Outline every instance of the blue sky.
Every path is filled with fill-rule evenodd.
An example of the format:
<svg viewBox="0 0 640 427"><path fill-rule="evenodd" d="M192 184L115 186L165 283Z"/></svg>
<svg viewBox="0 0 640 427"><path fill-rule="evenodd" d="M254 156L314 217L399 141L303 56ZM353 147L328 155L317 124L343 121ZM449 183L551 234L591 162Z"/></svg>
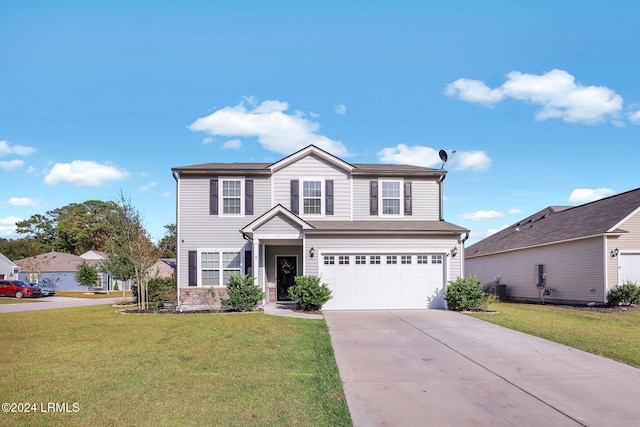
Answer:
<svg viewBox="0 0 640 427"><path fill-rule="evenodd" d="M439 168L438 150L457 151L446 167L449 172L444 184L446 220L471 229L470 244L549 205L574 205L639 187L640 135L640 32L637 25L640 3L631 1L445 2L397 2L189 1L5 1L0 6L0 237L16 238L14 222L56 208L93 199L114 200L122 190L140 211L153 238L162 238L165 224L175 223L175 184L170 168L207 162L274 161L313 142L351 163L410 163Z"/></svg>

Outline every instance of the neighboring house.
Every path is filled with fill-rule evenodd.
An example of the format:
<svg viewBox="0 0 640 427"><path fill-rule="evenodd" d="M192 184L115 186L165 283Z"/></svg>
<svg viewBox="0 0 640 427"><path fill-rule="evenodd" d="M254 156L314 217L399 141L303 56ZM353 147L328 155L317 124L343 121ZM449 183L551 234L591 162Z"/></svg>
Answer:
<svg viewBox="0 0 640 427"><path fill-rule="evenodd" d="M35 282L53 287L58 290L67 291L88 290L76 282L75 275L79 266L83 261L90 265L98 266L99 262L106 257L106 254L96 251L89 251L79 256L67 253L55 252L54 251L15 261L20 267L21 271L19 276L21 280L28 282ZM114 279L106 273L99 273L99 280L94 289L113 290Z"/></svg>
<svg viewBox="0 0 640 427"><path fill-rule="evenodd" d="M267 303L287 300L287 290L298 275L317 275L331 288L333 296L323 309L391 309L445 307L443 296L447 282L463 275L464 243L469 230L442 220L442 183L447 171L407 165L351 164L312 145L274 163L212 163L172 168L177 184L177 275L179 303L184 307L200 305L214 294L216 305L226 293L226 286L231 273L251 274L265 294Z"/></svg>
<svg viewBox="0 0 640 427"><path fill-rule="evenodd" d="M156 277L169 278L175 276L176 264L176 258L160 258L149 270L149 277Z"/></svg>
<svg viewBox="0 0 640 427"><path fill-rule="evenodd" d="M575 207L549 207L526 218L489 237L466 248L465 267L467 274L477 274L484 285L499 283L505 285L508 299L530 301L542 301L569 303L605 303L607 294L611 288L628 281L640 283L640 188Z"/></svg>
<svg viewBox="0 0 640 427"><path fill-rule="evenodd" d="M0 280L8 280L17 279L20 270L19 266L2 254L0 252Z"/></svg>

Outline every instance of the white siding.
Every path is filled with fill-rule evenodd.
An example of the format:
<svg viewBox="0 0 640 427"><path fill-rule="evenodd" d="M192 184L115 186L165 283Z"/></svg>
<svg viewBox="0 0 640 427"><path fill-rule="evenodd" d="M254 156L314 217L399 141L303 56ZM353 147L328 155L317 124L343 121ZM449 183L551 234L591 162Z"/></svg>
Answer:
<svg viewBox="0 0 640 427"><path fill-rule="evenodd" d="M412 216L389 217L390 219L399 220L403 219L408 220L439 220L440 213L439 196L439 185L437 179L423 179L405 178L405 181L412 181ZM353 180L354 208L354 220L369 220L378 218L384 221L384 216L372 217L370 214L370 191L369 182L378 178L366 178L358 177Z"/></svg>
<svg viewBox="0 0 640 427"><path fill-rule="evenodd" d="M495 277L500 276L500 284L506 284L508 297L521 300L541 301L541 297L534 280L534 264L543 264L546 277L545 286L556 290L544 299L549 301L582 302L593 302L603 303L605 298L604 249L602 236L580 240L480 257L466 258L465 263L466 274L476 274L484 285L495 283Z"/></svg>
<svg viewBox="0 0 640 427"><path fill-rule="evenodd" d="M640 252L640 212L638 212L618 227L628 232L618 237L612 237L608 238L607 247L607 253L617 248L620 253L635 253ZM607 259L608 277L608 285L609 289L616 286L623 279L618 277L620 257L612 258L608 255Z"/></svg>
<svg viewBox="0 0 640 427"><path fill-rule="evenodd" d="M280 204L290 210L290 181L306 178L320 178L334 181L334 215L319 216L315 215L303 215L301 210L299 216L306 220L320 219L327 220L351 220L350 201L350 182L349 173L322 159L314 155L309 155L277 171L273 176L273 189L274 195L273 206ZM325 190L323 187L322 193L323 199L325 196Z"/></svg>

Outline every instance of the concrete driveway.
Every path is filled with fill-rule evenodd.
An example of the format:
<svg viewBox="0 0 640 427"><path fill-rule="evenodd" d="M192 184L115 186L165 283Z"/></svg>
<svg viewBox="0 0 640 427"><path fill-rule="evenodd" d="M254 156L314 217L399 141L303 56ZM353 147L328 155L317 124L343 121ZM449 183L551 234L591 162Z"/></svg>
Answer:
<svg viewBox="0 0 640 427"><path fill-rule="evenodd" d="M357 426L622 426L640 425L640 370L614 361L504 328L454 312L441 310L399 310L395 311L324 311L353 423Z"/></svg>

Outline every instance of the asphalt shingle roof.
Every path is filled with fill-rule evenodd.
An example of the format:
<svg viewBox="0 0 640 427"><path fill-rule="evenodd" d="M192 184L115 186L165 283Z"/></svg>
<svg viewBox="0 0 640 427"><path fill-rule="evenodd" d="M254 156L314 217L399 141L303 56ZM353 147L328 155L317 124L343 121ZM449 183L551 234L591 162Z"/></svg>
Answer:
<svg viewBox="0 0 640 427"><path fill-rule="evenodd" d="M614 229L626 218L640 208L640 188L575 207L566 207L550 206L472 245L465 249L465 256L469 258L516 249L610 233L625 233L625 229Z"/></svg>

